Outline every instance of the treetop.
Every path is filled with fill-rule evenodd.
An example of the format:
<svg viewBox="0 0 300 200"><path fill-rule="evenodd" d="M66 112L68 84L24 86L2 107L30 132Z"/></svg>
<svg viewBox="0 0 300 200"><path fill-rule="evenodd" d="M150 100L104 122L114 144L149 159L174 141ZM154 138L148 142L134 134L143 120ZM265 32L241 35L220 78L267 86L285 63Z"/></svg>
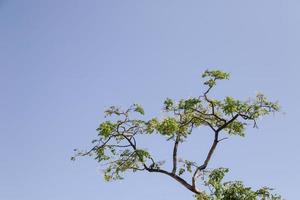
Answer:
<svg viewBox="0 0 300 200"><path fill-rule="evenodd" d="M113 105L105 111L105 116L111 119L100 123L96 130L98 133L98 138L92 141L93 147L87 151L77 151L73 159L78 156L93 156L103 167L104 177L106 181L122 179L125 172L147 171L147 172L164 174L169 176L195 194L198 200L231 200L279 199L281 197L270 194L270 189L266 187L255 191L239 182L222 182L224 176L228 169L220 168L211 171L207 174L207 167L219 142L222 141L228 137L221 137L222 134L244 136L246 128L251 123L253 127L257 127L257 119L274 112L279 111L279 106L277 102L269 101L264 95L260 93L250 100L241 100L228 96L223 99L217 99L210 96L210 91L215 87L218 80L228 80L231 74L218 70L206 70L201 77L205 79L204 84L206 88L203 93L196 97L191 97L184 99L174 100L167 97L163 103L163 111L167 113L166 118L160 119L155 117L146 120L139 118L137 114L133 117L132 113L137 113L145 116L145 111L141 105L135 104L126 109L122 109ZM194 161L190 161L178 158L178 149L183 142L199 127L205 127L210 130L213 136L212 143L205 159L200 165ZM142 148L138 141L137 135L149 136L153 134L159 134L173 144L173 153L170 157L172 160L172 169L168 170L163 168L164 162L158 161L153 158L150 151ZM204 182L205 187L210 189L200 188L197 183L199 177L206 175L207 179ZM191 177L190 181L181 177L185 173L189 173Z"/></svg>

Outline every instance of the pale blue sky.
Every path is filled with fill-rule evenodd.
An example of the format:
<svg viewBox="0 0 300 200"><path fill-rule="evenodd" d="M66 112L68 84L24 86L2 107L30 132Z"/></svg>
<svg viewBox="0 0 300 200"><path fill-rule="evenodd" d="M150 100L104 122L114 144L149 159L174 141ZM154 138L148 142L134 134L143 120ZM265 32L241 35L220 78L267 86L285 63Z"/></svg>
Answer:
<svg viewBox="0 0 300 200"><path fill-rule="evenodd" d="M103 118L102 111L110 105L128 106L132 103L137 102L145 106L146 118L161 114L162 101L167 97L178 98L198 95L202 90L200 75L206 68L216 68L231 72L232 81L226 82L215 91L219 96L230 95L244 99L259 91L263 92L272 99L279 101L285 113L263 119L259 124L260 129L254 130L249 127L248 136L244 139L232 138L223 142L219 147L209 167L223 166L231 168L230 179L244 180L247 185L256 187L266 185L273 187L288 200L299 199L300 160L299 107L300 23L300 2L296 0L253 0L249 1L233 0L220 1L184 0L44 0L29 0L25 1L9 0L0 0L0 153L0 199L7 200L76 200L89 199L172 200L193 199L191 193L167 177L145 173L139 173L127 176L123 182L107 183L103 181L97 163L91 159L81 159L75 163L70 161L73 147L85 148L96 135L96 128ZM192 139L185 144L186 149L180 153L200 162L206 149L209 134L204 128L195 132ZM168 147L158 137L142 143L148 147L154 146L154 152L160 152L167 158Z"/></svg>

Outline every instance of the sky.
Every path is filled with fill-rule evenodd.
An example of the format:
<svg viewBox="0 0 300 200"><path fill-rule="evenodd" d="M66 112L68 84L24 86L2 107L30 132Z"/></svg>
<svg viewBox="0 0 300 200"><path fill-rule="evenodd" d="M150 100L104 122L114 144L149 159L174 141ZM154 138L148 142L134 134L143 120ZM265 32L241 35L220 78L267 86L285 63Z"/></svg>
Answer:
<svg viewBox="0 0 300 200"><path fill-rule="evenodd" d="M259 123L259 129L254 129L249 125L246 138L231 137L219 146L210 164L210 168L223 166L231 169L227 179L234 180L243 180L245 184L256 188L266 185L274 188L288 200L298 199L300 162L299 105L300 25L300 2L296 0L253 0L249 1L231 0L224 1L210 0L150 0L29 0L25 1L9 0L0 0L0 187L0 199L7 200L74 200L89 199L172 200L193 199L192 193L170 179L162 175L143 173L127 174L121 182L104 183L99 164L91 158L83 158L74 162L70 161L74 148L87 149L91 146L90 141L97 137L96 129L103 120L103 110L112 105L127 107L134 103L143 104L147 119L155 116L162 117L162 103L166 97L177 99L199 95L204 89L200 74L207 69L219 69L231 73L231 80L221 83L212 93L212 97L220 97L231 96L242 99L255 96L256 92L263 92L272 100L279 102L283 109L280 113L263 118ZM208 143L212 139L207 129L198 129L182 146L178 153L200 162L206 152ZM155 136L140 143L167 160L172 146L161 138Z"/></svg>

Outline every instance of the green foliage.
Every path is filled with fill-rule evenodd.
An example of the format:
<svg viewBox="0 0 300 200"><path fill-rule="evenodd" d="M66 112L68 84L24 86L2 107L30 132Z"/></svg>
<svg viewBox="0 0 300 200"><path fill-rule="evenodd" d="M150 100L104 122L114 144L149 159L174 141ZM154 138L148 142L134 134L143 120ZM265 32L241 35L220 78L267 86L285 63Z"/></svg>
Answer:
<svg viewBox="0 0 300 200"><path fill-rule="evenodd" d="M163 135L165 135L169 136L176 133L178 131L179 127L179 126L175 118L169 117L165 119L158 125L157 130L159 130L157 131Z"/></svg>
<svg viewBox="0 0 300 200"><path fill-rule="evenodd" d="M179 176L180 176L186 172L191 173L193 172L193 167L197 166L197 164L195 162L187 160L181 161L183 160L178 161L183 163L181 168L179 170L179 174L178 172Z"/></svg>
<svg viewBox="0 0 300 200"><path fill-rule="evenodd" d="M177 108L175 109L182 109L186 111L186 112L189 111L194 111L194 109L195 109L200 106L201 106L201 100L198 98L191 98L187 99L186 100L184 99L180 100L180 101Z"/></svg>
<svg viewBox="0 0 300 200"><path fill-rule="evenodd" d="M254 99L244 101L236 99L232 97L226 97L223 99L214 99L209 96L209 92L215 87L218 80L225 80L229 79L229 73L223 72L219 70L206 70L202 75L206 89L200 96L177 100L179 101L168 98L163 102L163 110L166 117L159 119L155 117L147 120L141 119L138 114L145 115L143 107L138 104L134 104L125 110L115 106L112 106L105 111L105 115L109 120L102 122L97 129L98 134L98 138L92 141L93 147L88 151L76 151L76 155L70 159L74 160L78 156L93 156L97 162L102 163L104 179L110 181L123 179L124 174L130 171L132 172L143 171L160 173L169 176L180 183L195 194L197 200L277 200L282 198L271 193L271 189L266 187L256 190L244 186L242 182L237 181L229 182L223 182L224 176L229 170L225 168L219 168L211 171L204 181L204 177L202 181L204 186L200 190L197 186L196 181L200 174L204 176L207 166L218 143L226 138L219 136L222 134L245 136L247 125L252 123L255 128L257 125L257 119L274 112L280 111L278 103L270 101L262 94L258 94ZM214 138L206 158L200 166L193 161L177 159L177 149L182 143L188 140L189 135L193 133L198 127L208 128L213 134ZM172 159L173 167L172 171L163 170L163 165L166 161L156 161L148 150L140 148L137 141L140 136L148 137L155 133L162 136L169 141L173 143L173 150ZM187 176L191 176L192 184L182 178Z"/></svg>
<svg viewBox="0 0 300 200"><path fill-rule="evenodd" d="M103 161L108 160L111 158L105 154L105 150L107 149L103 148L98 148L96 152L96 156L95 159L99 162Z"/></svg>
<svg viewBox="0 0 300 200"><path fill-rule="evenodd" d="M230 75L231 74L218 70L207 70L202 74L202 78L208 77L212 79L218 79L220 80L225 79L229 79Z"/></svg>
<svg viewBox="0 0 300 200"><path fill-rule="evenodd" d="M134 111L140 113L142 115L144 115L144 113L145 115L144 110L142 106L138 104L134 104L135 108Z"/></svg>
<svg viewBox="0 0 300 200"><path fill-rule="evenodd" d="M278 200L282 199L280 195L273 194L271 193L272 189L267 187L263 187L257 190L254 190L250 187L245 186L241 181L223 182L224 176L229 170L225 168L218 168L213 170L212 170L208 176L207 180L205 180L205 185L209 188L208 192L204 192L200 194L195 196L197 200Z"/></svg>
<svg viewBox="0 0 300 200"><path fill-rule="evenodd" d="M103 137L105 139L109 137L113 131L116 125L109 121L108 121L101 123L99 127L96 130L99 132L98 135Z"/></svg>
<svg viewBox="0 0 300 200"><path fill-rule="evenodd" d="M231 115L231 114L236 112L240 110L237 108L241 107L242 103L238 100L233 99L235 98L230 97L226 97L222 106L222 108L225 114L227 115Z"/></svg>
<svg viewBox="0 0 300 200"><path fill-rule="evenodd" d="M245 136L245 132L244 134L246 124L239 121L234 121L228 125L224 130L228 132L229 134L243 136L241 137Z"/></svg>
<svg viewBox="0 0 300 200"><path fill-rule="evenodd" d="M204 82L204 84L210 86L208 87L212 87L216 85L216 80L230 79L228 78L230 77L229 73L226 73L219 70L207 70L202 74L202 78L208 78L208 80Z"/></svg>
<svg viewBox="0 0 300 200"><path fill-rule="evenodd" d="M168 98L164 101L164 109L168 111L169 111L173 108L173 104L174 104L172 99Z"/></svg>
<svg viewBox="0 0 300 200"><path fill-rule="evenodd" d="M157 118L154 118L150 120L146 123L146 130L145 128L146 133L150 133L150 134L154 132L158 127L159 125L159 120L158 122Z"/></svg>

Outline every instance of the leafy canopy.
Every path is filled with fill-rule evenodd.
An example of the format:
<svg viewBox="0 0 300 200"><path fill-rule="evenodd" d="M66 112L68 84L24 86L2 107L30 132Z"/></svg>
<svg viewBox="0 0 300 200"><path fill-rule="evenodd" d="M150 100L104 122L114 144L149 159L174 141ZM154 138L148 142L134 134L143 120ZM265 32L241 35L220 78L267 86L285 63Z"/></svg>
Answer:
<svg viewBox="0 0 300 200"><path fill-rule="evenodd" d="M279 105L275 102L271 102L262 94L257 94L255 98L251 100L242 101L229 96L222 99L215 99L209 96L210 91L216 86L219 80L226 80L230 77L229 73L223 72L219 70L206 70L202 75L206 89L200 96L185 99L175 100L168 98L164 101L163 110L168 116L162 119L154 118L144 120L137 115L145 115L143 107L138 104L134 104L127 109L122 109L118 107L112 106L105 112L105 116L112 119L101 123L97 129L98 134L98 138L92 141L93 147L88 151L76 151L76 155L71 159L73 160L78 156L92 156L103 166L104 178L107 181L122 179L125 172L147 171L153 173L160 173L169 176L195 194L198 200L230 200L281 199L280 196L271 194L271 189L264 187L255 191L238 181L232 182L222 182L224 176L228 169L221 168L210 171L206 169L219 142L227 138L220 138L220 134L235 135L244 137L246 128L249 123L257 128L257 119L265 115L279 111ZM177 153L179 146L183 142L199 127L207 127L212 133L214 137L210 148L204 161L200 165L193 161L183 160L178 158ZM151 156L151 152L143 148L138 145L137 136L142 135L151 135L156 134L163 136L172 143L173 149L171 170L163 169L164 162L157 161ZM200 176L205 176L206 180L203 179L204 187L200 188L197 182ZM182 175L186 173L190 173L190 180L184 179Z"/></svg>
<svg viewBox="0 0 300 200"><path fill-rule="evenodd" d="M209 193L203 192L195 196L197 200L257 200L255 199L264 200L278 200L282 199L281 196L271 193L272 189L267 187L263 187L257 190L253 190L251 187L247 187L240 181L236 181L222 182L225 175L229 170L226 168L218 168L211 171L207 178L204 182L204 185L209 188Z"/></svg>

